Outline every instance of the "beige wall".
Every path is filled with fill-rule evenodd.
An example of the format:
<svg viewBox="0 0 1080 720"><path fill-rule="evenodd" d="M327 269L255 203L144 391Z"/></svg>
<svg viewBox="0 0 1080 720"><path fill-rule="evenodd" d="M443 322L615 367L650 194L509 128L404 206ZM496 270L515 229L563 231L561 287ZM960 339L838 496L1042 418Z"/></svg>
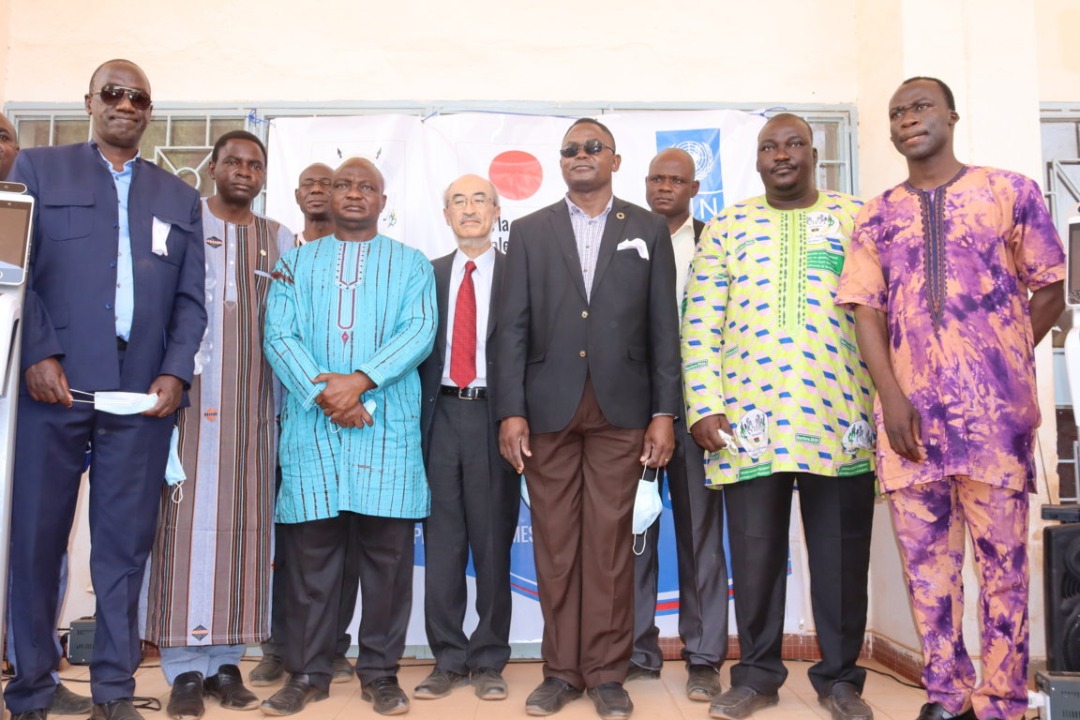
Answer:
<svg viewBox="0 0 1080 720"><path fill-rule="evenodd" d="M954 87L960 105L956 148L962 160L1008 167L1040 178L1039 101L1080 101L1080 53L1067 35L1080 27L1080 9L1073 0L770 0L742 3L704 3L699 0L671 0L653 8L606 0L591 3L551 0L538 12L520 3L405 0L381 4L340 0L298 5L295 1L150 3L105 0L83 5L66 0L0 0L0 101L76 102L83 96L91 69L109 57L129 57L147 69L157 101L268 105L277 102L480 100L484 101L724 101L772 105L780 102L853 104L858 109L860 192L871 196L904 178L904 165L887 140L886 101L902 78L917 74L940 75ZM910 648L916 645L885 504L879 504L876 513L870 626ZM1040 467L1055 467L1053 414L1046 412ZM1043 654L1040 594L1035 593L1032 631L1035 655ZM1041 588L1040 547L1033 529L1033 588ZM1051 378L1044 347L1039 375L1050 398ZM70 598L70 616L85 610L85 598ZM974 603L969 603L968 631L974 628ZM79 575L72 588L81 593L86 581Z"/></svg>

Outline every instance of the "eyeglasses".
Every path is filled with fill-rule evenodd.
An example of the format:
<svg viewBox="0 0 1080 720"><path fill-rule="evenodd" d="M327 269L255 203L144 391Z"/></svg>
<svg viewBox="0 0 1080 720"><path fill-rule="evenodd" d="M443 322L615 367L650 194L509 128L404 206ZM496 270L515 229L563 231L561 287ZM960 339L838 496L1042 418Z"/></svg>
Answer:
<svg viewBox="0 0 1080 720"><path fill-rule="evenodd" d="M587 155L596 155L602 152L606 148L611 150L613 154L616 152L614 147L603 144L599 139L591 139L586 141L583 145L576 142L569 142L559 151L563 158L571 158L576 156L583 147Z"/></svg>
<svg viewBox="0 0 1080 720"><path fill-rule="evenodd" d="M679 176L673 175L651 175L646 178L646 183L653 185L660 185L666 182L670 183L677 188L690 183L691 181Z"/></svg>
<svg viewBox="0 0 1080 720"><path fill-rule="evenodd" d="M489 203L494 205L494 199L489 197L481 193L472 196L460 195L455 195L450 198L449 205L457 209L464 209L470 203L477 209L483 208Z"/></svg>
<svg viewBox="0 0 1080 720"><path fill-rule="evenodd" d="M125 95L133 107L141 111L145 111L151 107L152 101L149 94L141 90L117 85L109 83L105 85L98 91L90 95L99 95L102 101L111 106L119 105Z"/></svg>

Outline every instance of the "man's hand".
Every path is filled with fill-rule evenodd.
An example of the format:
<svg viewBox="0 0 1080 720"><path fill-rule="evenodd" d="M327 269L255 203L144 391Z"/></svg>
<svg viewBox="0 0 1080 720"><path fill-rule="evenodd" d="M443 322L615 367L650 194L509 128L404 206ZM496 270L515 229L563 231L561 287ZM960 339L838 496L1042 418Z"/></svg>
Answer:
<svg viewBox="0 0 1080 720"><path fill-rule="evenodd" d="M523 456L528 457L532 456L529 444L529 428L527 420L520 416L510 416L501 421L499 433L500 451L503 458L519 473L524 472L524 463Z"/></svg>
<svg viewBox="0 0 1080 720"><path fill-rule="evenodd" d="M358 372L348 374L332 373L322 373L311 379L313 383L325 382L326 386L323 391L316 396L315 401L331 419L353 410L356 405L360 404L360 398L363 393L376 386L366 374Z"/></svg>
<svg viewBox="0 0 1080 720"><path fill-rule="evenodd" d="M899 392L889 395L879 394L883 415L883 423L892 449L902 457L913 462L922 462L925 456L924 448L921 436L921 419L919 413L905 395Z"/></svg>
<svg viewBox="0 0 1080 720"><path fill-rule="evenodd" d="M151 394L157 393L158 397L157 405L141 414L146 416L162 418L175 413L182 400L183 394L183 382L173 375L161 374L153 381L147 392Z"/></svg>
<svg viewBox="0 0 1080 720"><path fill-rule="evenodd" d="M734 432L725 414L715 414L703 418L695 423L690 429L691 434L696 444L705 450L711 453L719 452L728 446L721 438L719 432L721 430L733 437Z"/></svg>
<svg viewBox="0 0 1080 720"><path fill-rule="evenodd" d="M54 357L48 357L28 367L24 375L26 387L30 395L35 401L52 404L62 404L66 407L72 407L73 402L66 376L59 361Z"/></svg>
<svg viewBox="0 0 1080 720"><path fill-rule="evenodd" d="M645 466L657 468L666 466L670 460L674 451L675 443L673 427L674 418L669 415L659 415L652 418L645 432L643 442L643 451L639 461Z"/></svg>
<svg viewBox="0 0 1080 720"><path fill-rule="evenodd" d="M374 421L370 413L366 409L362 403L358 403L352 408L340 413L336 413L330 416L331 421L344 428L360 428L373 426Z"/></svg>

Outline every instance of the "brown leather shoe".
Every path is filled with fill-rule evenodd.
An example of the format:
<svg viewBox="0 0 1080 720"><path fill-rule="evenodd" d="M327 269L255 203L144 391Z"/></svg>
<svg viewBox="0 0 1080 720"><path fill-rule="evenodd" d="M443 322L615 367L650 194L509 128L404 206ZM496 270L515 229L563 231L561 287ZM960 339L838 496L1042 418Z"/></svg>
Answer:
<svg viewBox="0 0 1080 720"><path fill-rule="evenodd" d="M260 703L259 698L244 686L241 673L237 665L227 664L219 667L217 674L207 678L204 683L204 687L206 694L217 699L222 707L227 709L244 711L256 709Z"/></svg>
<svg viewBox="0 0 1080 720"><path fill-rule="evenodd" d="M328 697L328 689L313 684L309 675L305 674L293 673L289 677L284 686L268 699L262 702L260 708L264 714L274 716L282 716L294 714L302 711L308 702L314 702L324 700Z"/></svg>
<svg viewBox="0 0 1080 720"><path fill-rule="evenodd" d="M197 720L202 717L205 711L202 673L195 671L189 671L179 675L174 679L166 709L167 713L172 720Z"/></svg>

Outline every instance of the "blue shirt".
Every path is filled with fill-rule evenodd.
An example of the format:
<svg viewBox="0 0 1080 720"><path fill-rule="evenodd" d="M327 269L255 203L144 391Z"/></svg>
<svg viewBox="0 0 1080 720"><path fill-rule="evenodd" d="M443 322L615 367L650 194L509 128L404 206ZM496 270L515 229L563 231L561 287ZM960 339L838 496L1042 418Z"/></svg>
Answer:
<svg viewBox="0 0 1080 720"><path fill-rule="evenodd" d="M116 294L114 304L116 336L125 340L129 339L133 316L134 296L133 265L131 254L131 246L128 205L128 201L133 173L133 167L138 155L125 163L121 171L116 171L108 160L102 155L115 183L118 200L118 249L116 266L117 274Z"/></svg>

